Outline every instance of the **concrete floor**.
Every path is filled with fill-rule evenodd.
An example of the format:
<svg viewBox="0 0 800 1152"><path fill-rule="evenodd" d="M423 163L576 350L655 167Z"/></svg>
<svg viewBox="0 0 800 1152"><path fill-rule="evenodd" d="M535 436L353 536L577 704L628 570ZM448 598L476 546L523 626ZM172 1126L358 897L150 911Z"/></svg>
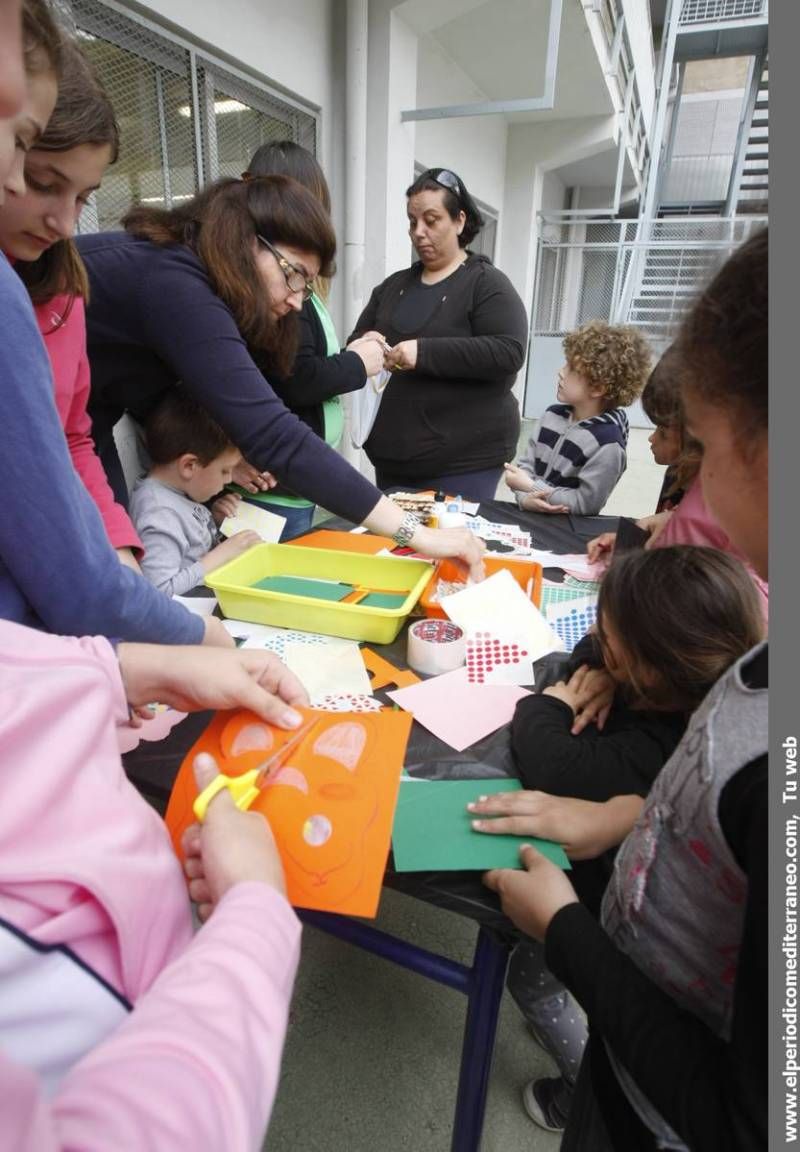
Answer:
<svg viewBox="0 0 800 1152"><path fill-rule="evenodd" d="M462 995L309 928L305 928L302 959L295 992L280 1087L265 1149L278 1152L449 1152L465 1007ZM560 1140L531 1123L521 1106L520 1089L528 1079L554 1073L549 1059L530 1037L515 1006L506 993L502 1004L481 1152L556 1152ZM463 962L470 962L477 930L471 922L384 889L378 927ZM628 469L605 508L610 514L645 515L654 510L663 475L650 456L646 430L633 429L628 445ZM530 433L529 422L520 441L524 446Z"/></svg>

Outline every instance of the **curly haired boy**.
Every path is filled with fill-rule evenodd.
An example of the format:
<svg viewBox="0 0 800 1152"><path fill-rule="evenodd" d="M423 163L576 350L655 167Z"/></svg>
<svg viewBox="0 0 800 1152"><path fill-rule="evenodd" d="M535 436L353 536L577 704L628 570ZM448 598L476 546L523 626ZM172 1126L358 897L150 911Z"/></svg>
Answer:
<svg viewBox="0 0 800 1152"><path fill-rule="evenodd" d="M625 469L629 422L623 408L633 403L643 389L649 373L651 359L648 344L636 329L594 320L564 337L565 363L558 375L557 403L544 411L536 436L530 438L526 454L517 465L506 463L504 479L523 509L551 513L568 512L590 516L599 513Z"/></svg>

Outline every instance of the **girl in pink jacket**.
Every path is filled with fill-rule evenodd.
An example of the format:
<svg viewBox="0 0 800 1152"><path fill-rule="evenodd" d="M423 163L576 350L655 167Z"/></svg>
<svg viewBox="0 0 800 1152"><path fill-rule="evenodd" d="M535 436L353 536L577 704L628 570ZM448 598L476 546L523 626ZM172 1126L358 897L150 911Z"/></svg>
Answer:
<svg viewBox="0 0 800 1152"><path fill-rule="evenodd" d="M134 563L134 554L141 554L141 542L126 511L115 499L93 443L87 406L90 392L90 373L86 347L85 301L89 292L85 270L71 238L88 197L97 189L108 165L116 159L119 142L118 129L111 104L79 48L70 42L63 46L62 69L56 106L46 130L25 158L25 192L7 195L0 209L0 248L10 259L29 290L53 370L56 404L75 468L99 509L109 540L124 562Z"/></svg>
<svg viewBox="0 0 800 1152"><path fill-rule="evenodd" d="M127 781L119 758L116 727L128 720L128 708L156 698L185 709L243 705L286 727L300 721L291 705L308 702L298 682L271 654L122 644L117 653L104 638L60 638L0 621L0 745L3 749L3 799L0 808L0 1111L3 1117L2 1145L18 1152L51 1152L60 1149L171 1152L181 1146L197 1152L255 1152L261 1145L275 1092L300 941L300 926L282 891L282 870L267 823L259 814L238 812L227 793L214 800L202 829L194 828L187 861L191 892L209 921L194 936L186 885L163 822Z"/></svg>

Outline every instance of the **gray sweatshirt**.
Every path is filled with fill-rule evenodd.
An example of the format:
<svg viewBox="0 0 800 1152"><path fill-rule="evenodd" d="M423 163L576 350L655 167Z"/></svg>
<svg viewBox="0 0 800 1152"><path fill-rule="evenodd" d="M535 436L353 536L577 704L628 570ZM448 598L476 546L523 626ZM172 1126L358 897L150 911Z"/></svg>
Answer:
<svg viewBox="0 0 800 1152"><path fill-rule="evenodd" d="M204 573L199 561L218 543L218 533L210 511L203 505L196 503L184 493L153 478L147 477L135 483L130 502L130 514L145 550L141 565L144 576L156 587L170 596L183 594L204 581Z"/></svg>

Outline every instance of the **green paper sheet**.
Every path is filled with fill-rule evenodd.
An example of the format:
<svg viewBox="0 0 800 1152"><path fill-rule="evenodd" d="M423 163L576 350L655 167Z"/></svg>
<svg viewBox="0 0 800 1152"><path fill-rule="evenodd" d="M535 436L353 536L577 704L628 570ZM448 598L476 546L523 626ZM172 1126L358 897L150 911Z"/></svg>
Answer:
<svg viewBox="0 0 800 1152"><path fill-rule="evenodd" d="M408 597L408 593L371 592L358 602L360 607L368 607L390 609L400 608L405 602Z"/></svg>
<svg viewBox="0 0 800 1152"><path fill-rule="evenodd" d="M399 797L395 813L392 836L394 863L397 872L416 871L484 870L494 868L520 868L519 849L523 843L530 843L561 868L567 870L571 865L562 847L556 843L531 837L485 834L474 831L471 826L474 815L466 810L467 803L475 801L482 795L521 790L519 781L508 779L486 779L465 781L437 781L401 780Z"/></svg>
<svg viewBox="0 0 800 1152"><path fill-rule="evenodd" d="M288 594L330 601L339 601L343 599L353 591L353 585L344 583L338 583L293 576L268 576L256 582L252 587L283 594Z"/></svg>

